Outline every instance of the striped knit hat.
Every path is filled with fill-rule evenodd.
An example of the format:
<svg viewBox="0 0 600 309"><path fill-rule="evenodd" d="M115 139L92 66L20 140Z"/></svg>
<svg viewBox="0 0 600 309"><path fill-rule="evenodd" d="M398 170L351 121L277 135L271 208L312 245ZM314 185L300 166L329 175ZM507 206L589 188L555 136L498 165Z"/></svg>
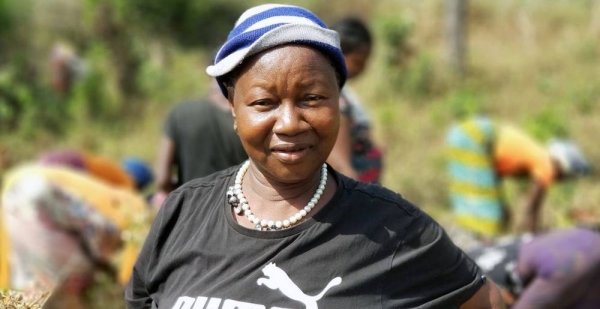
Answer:
<svg viewBox="0 0 600 309"><path fill-rule="evenodd" d="M316 15L305 9L297 6L273 4L266 4L251 8L244 12L237 21L227 40L218 52L215 58L214 64L207 67L206 72L211 76L216 77L223 94L228 95L223 82L223 77L240 65L246 58L270 48L291 43L305 45L317 49L330 58L339 75L340 88L344 85L347 75L344 58L339 45L339 37L336 31L330 30Z"/></svg>

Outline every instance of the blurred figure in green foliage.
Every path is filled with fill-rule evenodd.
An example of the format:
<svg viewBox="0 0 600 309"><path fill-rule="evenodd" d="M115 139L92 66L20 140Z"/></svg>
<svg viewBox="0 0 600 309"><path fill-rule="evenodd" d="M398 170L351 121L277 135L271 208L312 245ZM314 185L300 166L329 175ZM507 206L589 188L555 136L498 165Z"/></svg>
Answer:
<svg viewBox="0 0 600 309"><path fill-rule="evenodd" d="M585 174L590 171L590 165L580 150L572 141L554 139L546 147L514 126L496 122L484 117L475 117L456 124L449 131L447 138L447 160L450 179L450 199L458 225L477 235L484 236L494 236L506 231L510 218L508 207L501 190L501 180L505 177L528 177L532 183L525 211L525 220L522 228L533 233L539 231L539 213L548 188L557 181Z"/></svg>
<svg viewBox="0 0 600 309"><path fill-rule="evenodd" d="M57 43L52 49L50 57L50 71L51 87L58 93L64 95L68 94L71 90L75 81L83 76L85 72L85 67L83 62L79 56L75 52L72 47L64 43Z"/></svg>
<svg viewBox="0 0 600 309"><path fill-rule="evenodd" d="M377 183L381 181L382 161L382 150L375 145L371 135L371 125L369 117L358 96L349 86L345 85L341 92L340 101L340 109L341 115L339 132L337 141L327 162L343 174L360 181ZM360 19L353 17L346 17L332 24L331 29L337 31L340 37L340 44L343 54L348 74L348 79L352 79L361 75L365 69L372 50L372 37L368 28Z"/></svg>
<svg viewBox="0 0 600 309"><path fill-rule="evenodd" d="M215 80L211 80L209 91L206 97L200 100L187 101L179 104L171 110L164 124L163 135L159 148L156 175L157 191L154 195L152 203L154 207L159 207L170 192L184 183L196 178L199 178L241 163L247 159L246 153L234 128L233 118L230 111L229 102L223 96ZM173 178L173 170L177 172Z"/></svg>

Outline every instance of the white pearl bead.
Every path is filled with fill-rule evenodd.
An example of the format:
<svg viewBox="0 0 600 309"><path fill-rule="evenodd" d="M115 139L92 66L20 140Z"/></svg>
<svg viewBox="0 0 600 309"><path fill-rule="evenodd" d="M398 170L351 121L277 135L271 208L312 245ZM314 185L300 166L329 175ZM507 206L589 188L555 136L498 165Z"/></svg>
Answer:
<svg viewBox="0 0 600 309"><path fill-rule="evenodd" d="M241 208L244 210L249 210L249 208L248 204L244 203L241 203Z"/></svg>
<svg viewBox="0 0 600 309"><path fill-rule="evenodd" d="M268 226L268 221L263 219L263 220L260 221L260 225L264 227Z"/></svg>
<svg viewBox="0 0 600 309"><path fill-rule="evenodd" d="M249 210L244 210L244 215L247 216L251 215L253 213Z"/></svg>
<svg viewBox="0 0 600 309"><path fill-rule="evenodd" d="M321 189L321 184L317 190L317 193L320 195L322 195L324 190L323 189L322 187Z"/></svg>
<svg viewBox="0 0 600 309"><path fill-rule="evenodd" d="M284 220L282 223L285 228L289 227L290 225L290 221L288 220Z"/></svg>
<svg viewBox="0 0 600 309"><path fill-rule="evenodd" d="M297 221L301 220L303 216L299 213L296 213L294 216L294 217Z"/></svg>
<svg viewBox="0 0 600 309"><path fill-rule="evenodd" d="M252 214L251 214L247 216L248 220L251 222L253 222L256 217Z"/></svg>
<svg viewBox="0 0 600 309"><path fill-rule="evenodd" d="M283 225L284 224L280 221L276 221L275 224L276 228L281 228Z"/></svg>
<svg viewBox="0 0 600 309"><path fill-rule="evenodd" d="M296 217L295 216L291 216L289 219L289 220L291 224L295 224L297 221Z"/></svg>
<svg viewBox="0 0 600 309"><path fill-rule="evenodd" d="M302 217L306 216L307 212L303 209L299 211L300 216Z"/></svg>
<svg viewBox="0 0 600 309"><path fill-rule="evenodd" d="M240 190L241 188L241 183L236 184L234 185L234 189Z"/></svg>
<svg viewBox="0 0 600 309"><path fill-rule="evenodd" d="M271 227L272 226L276 223L272 220L268 220L270 221L267 221L267 226Z"/></svg>
<svg viewBox="0 0 600 309"><path fill-rule="evenodd" d="M260 223L260 219L255 217L256 218L252 219L252 223L255 225L259 224Z"/></svg>
<svg viewBox="0 0 600 309"><path fill-rule="evenodd" d="M247 203L247 200L246 199L243 195L239 197L239 203L242 204Z"/></svg>
<svg viewBox="0 0 600 309"><path fill-rule="evenodd" d="M308 213L309 212L312 210L312 207L308 206L306 206L302 209Z"/></svg>

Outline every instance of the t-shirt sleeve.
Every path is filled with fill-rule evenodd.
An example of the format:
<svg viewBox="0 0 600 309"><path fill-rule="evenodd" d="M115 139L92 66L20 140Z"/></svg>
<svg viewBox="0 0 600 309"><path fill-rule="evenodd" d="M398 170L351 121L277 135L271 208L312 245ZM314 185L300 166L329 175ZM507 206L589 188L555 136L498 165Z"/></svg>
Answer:
<svg viewBox="0 0 600 309"><path fill-rule="evenodd" d="M143 309L154 308L152 296L157 287L150 279L156 275L151 272L159 262L161 253L161 245L169 234L180 210L181 195L176 191L169 195L160 210L155 219L143 245L133 269L131 276L124 293L126 303L128 309Z"/></svg>
<svg viewBox="0 0 600 309"><path fill-rule="evenodd" d="M458 308L479 290L484 283L482 279L482 274L476 265L464 252L454 245L445 232L436 222L423 212L418 211L413 221L408 227L403 239L400 243L392 262L390 275L396 278L390 278L390 282L397 282L397 284L388 287L392 289L390 303L386 308Z"/></svg>

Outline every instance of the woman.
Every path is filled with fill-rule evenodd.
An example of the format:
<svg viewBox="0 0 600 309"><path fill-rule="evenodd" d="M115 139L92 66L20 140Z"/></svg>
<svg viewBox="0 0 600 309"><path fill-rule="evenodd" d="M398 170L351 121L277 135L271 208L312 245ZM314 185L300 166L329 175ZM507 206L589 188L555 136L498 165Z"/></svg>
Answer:
<svg viewBox="0 0 600 309"><path fill-rule="evenodd" d="M506 231L510 223L510 208L504 198L501 181L506 178L522 178L529 179L531 184L524 208L524 229L530 232L537 232L539 228L539 219L545 196L549 188L555 183L587 174L590 170L590 165L580 150L573 142L565 140L554 140L546 147L542 144L512 125L496 122L486 117L479 116L464 120L452 126L447 134L447 165L450 182L450 198L457 224L463 229L479 238L484 239L496 236Z"/></svg>
<svg viewBox="0 0 600 309"><path fill-rule="evenodd" d="M93 282L93 275L96 270L102 270L123 284L127 282L137 253L146 234L150 215L142 197L127 189L111 185L86 173L62 166L45 166L35 164L20 166L9 172L3 179L0 219L0 290L8 289L24 293L26 299L32 300L51 296L44 308L85 308L83 296Z"/></svg>
<svg viewBox="0 0 600 309"><path fill-rule="evenodd" d="M373 142L371 134L371 126L369 117L357 96L349 86L345 86L341 93L340 100L340 128L336 144L328 160L332 167L346 176L365 182L380 183L382 163L382 152ZM339 33L341 46L347 70L348 79L354 78L362 74L371 53L372 39L370 32L364 23L355 17L346 17L333 24L331 28Z"/></svg>
<svg viewBox="0 0 600 309"><path fill-rule="evenodd" d="M340 174L324 164L336 141L339 123L339 92L346 79L346 71L336 32L330 30L311 12L295 6L263 5L247 10L240 18L207 73L216 77L231 106L236 130L250 159L242 165L188 183L171 193L160 211L142 249L125 294L129 308L299 308L500 308L491 304L496 290L482 279L477 267L452 243L433 220L399 196L379 186L356 182Z"/></svg>

